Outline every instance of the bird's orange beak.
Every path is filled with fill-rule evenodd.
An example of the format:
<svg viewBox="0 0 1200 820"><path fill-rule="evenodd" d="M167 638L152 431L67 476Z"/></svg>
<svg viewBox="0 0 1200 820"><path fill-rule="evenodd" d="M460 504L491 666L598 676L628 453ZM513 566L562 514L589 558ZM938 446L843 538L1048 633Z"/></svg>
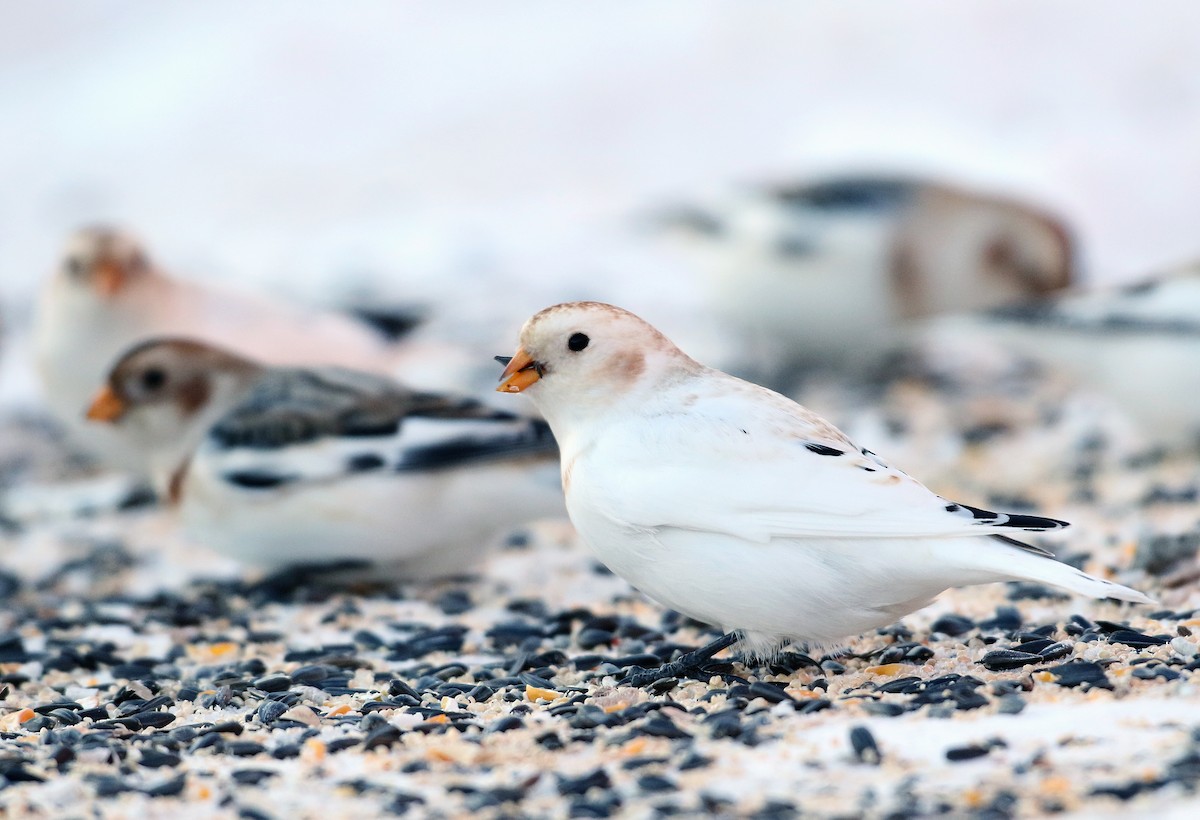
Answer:
<svg viewBox="0 0 1200 820"><path fill-rule="evenodd" d="M542 366L537 362L523 349L519 348L513 357L495 357L499 362L506 363L497 392L518 393L523 391L539 380L542 375Z"/></svg>
<svg viewBox="0 0 1200 820"><path fill-rule="evenodd" d="M109 386L105 386L98 392L86 413L86 418L90 420L108 423L114 423L120 420L127 408L125 403Z"/></svg>
<svg viewBox="0 0 1200 820"><path fill-rule="evenodd" d="M106 260L98 263L94 270L94 277L95 287L103 297L108 298L113 296L123 285L126 277L126 273L122 266L112 261Z"/></svg>

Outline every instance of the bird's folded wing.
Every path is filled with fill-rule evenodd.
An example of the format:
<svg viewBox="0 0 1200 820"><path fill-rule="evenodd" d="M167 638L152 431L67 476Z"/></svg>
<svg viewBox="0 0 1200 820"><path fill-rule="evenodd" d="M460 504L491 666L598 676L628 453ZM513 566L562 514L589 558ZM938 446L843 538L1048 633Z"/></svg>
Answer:
<svg viewBox="0 0 1200 820"><path fill-rule="evenodd" d="M339 368L306 369L294 368L276 368L269 372L242 401L217 422L209 433L210 437L221 446L266 449L286 447L328 436L347 438L395 435L408 417L450 420L509 422L521 417L492 409L471 399L410 390L383 376Z"/></svg>
<svg viewBox="0 0 1200 820"><path fill-rule="evenodd" d="M797 439L745 432L709 436L689 447L672 446L663 448L627 441L622 445L627 465L631 453L639 451L638 463L607 481L592 472L587 483L588 501L611 518L638 529L675 528L723 533L758 542L787 537L929 537L1055 529L1066 526L1065 522L1035 516L995 513L944 500L904 473L889 466L871 452L853 449L847 440ZM590 464L604 476L605 453L600 450Z"/></svg>
<svg viewBox="0 0 1200 820"><path fill-rule="evenodd" d="M1066 295L1055 299L1004 306L985 313L984 320L1027 330L1032 329L1120 338L1129 336L1200 337L1200 323L1196 314L1196 306L1200 301L1200 265L1193 264L1161 277L1113 289Z"/></svg>
<svg viewBox="0 0 1200 820"><path fill-rule="evenodd" d="M253 489L274 487L295 482L334 479L356 473L381 471L402 472L430 471L531 455L554 455L558 450L545 422L491 409L471 399L411 391L385 378L350 370L276 370L214 426L196 458L204 470L217 473L228 483Z"/></svg>

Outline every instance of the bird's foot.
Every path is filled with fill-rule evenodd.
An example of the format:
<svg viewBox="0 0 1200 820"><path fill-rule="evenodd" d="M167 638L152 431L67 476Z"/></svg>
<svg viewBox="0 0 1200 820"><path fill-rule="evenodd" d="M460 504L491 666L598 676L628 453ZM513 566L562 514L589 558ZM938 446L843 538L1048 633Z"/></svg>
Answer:
<svg viewBox="0 0 1200 820"><path fill-rule="evenodd" d="M628 674L620 681L619 685L641 688L654 683L659 680L684 677L704 668L715 654L737 642L739 636L731 632L723 635L706 645L683 655L676 660L651 669L639 669Z"/></svg>
<svg viewBox="0 0 1200 820"><path fill-rule="evenodd" d="M639 669L628 674L620 681L618 685L639 688L648 686L660 680L679 678L686 671L676 661L651 669Z"/></svg>

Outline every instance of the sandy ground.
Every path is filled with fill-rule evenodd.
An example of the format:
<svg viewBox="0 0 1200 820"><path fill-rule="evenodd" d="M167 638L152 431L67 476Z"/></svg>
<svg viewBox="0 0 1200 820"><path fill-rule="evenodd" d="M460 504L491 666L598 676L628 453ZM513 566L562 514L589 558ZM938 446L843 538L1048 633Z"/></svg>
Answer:
<svg viewBox="0 0 1200 820"><path fill-rule="evenodd" d="M69 518L24 493L22 519L6 524L0 678L8 688L0 721L1 800L12 815L319 817L409 812L416 816L841 816L1191 815L1197 810L1200 599L1194 585L1197 470L1193 456L1170 457L1131 438L1118 416L1077 410L1090 404L1052 377L1027 374L1003 387L896 377L866 403L861 389L827 380L804 391L852 429L887 428L892 441L877 448L946 495L974 503L1028 507L1075 522L1064 537L1042 543L1094 573L1113 576L1159 597L1154 608L1072 599L1032 584L954 590L898 626L853 639L815 668L788 654L769 667L720 662L696 679L670 680L645 692L620 685L623 669L706 639L706 631L661 611L597 565L564 524L542 523L495 552L473 578L436 584L328 589L315 578L272 583L180 540L167 512L152 507ZM4 462L27 477L67 471L53 448L26 431Z"/></svg>
<svg viewBox="0 0 1200 820"><path fill-rule="evenodd" d="M1068 3L816 5L783 13L777 4L625 3L591 14L552 3L375 7L351 14L324 4L210 3L182 8L138 1L100 7L11 1L0 34L0 247L0 803L8 815L84 817L621 816L1195 816L1200 769L1196 536L1200 473L1193 450L1160 448L1114 405L1043 373L982 384L963 369L947 379L908 375L868 389L835 379L806 384L793 393L941 493L974 504L1034 509L1075 523L1051 550L1160 597L1160 609L1069 599L1026 586L953 590L900 626L857 638L813 668L788 655L772 668L720 662L700 679L664 683L654 694L618 685L626 669L709 638L602 571L561 522L532 527L463 581L329 589L320 577L274 582L179 538L169 512L145 505L115 512L129 489L68 452L40 416L25 340L33 295L68 229L105 218L137 227L157 255L184 275L252 283L325 302L373 292L508 323L510 335L529 312L559 298L594 296L638 308L687 302L674 285L690 275L635 230L647 210L742 182L869 168L933 173L1032 198L1060 211L1077 230L1091 281L1122 281L1194 254L1200 160L1200 86L1194 2L1076 8ZM1024 646L1010 670L979 663L990 652Z"/></svg>

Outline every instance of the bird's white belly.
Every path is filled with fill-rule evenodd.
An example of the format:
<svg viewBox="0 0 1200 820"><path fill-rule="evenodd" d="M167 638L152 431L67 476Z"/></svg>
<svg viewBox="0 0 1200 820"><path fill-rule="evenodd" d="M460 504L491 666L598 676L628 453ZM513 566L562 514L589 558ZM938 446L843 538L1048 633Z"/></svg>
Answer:
<svg viewBox="0 0 1200 820"><path fill-rule="evenodd" d="M668 528L652 532L632 530L598 516L572 509L572 519L584 539L604 563L656 602L704 622L747 633L753 645L790 640L826 645L889 623L919 608L950 585L991 579L974 578L960 569L940 568L931 543L918 539L779 539L757 544L727 535Z"/></svg>
<svg viewBox="0 0 1200 820"><path fill-rule="evenodd" d="M52 304L42 307L35 330L34 347L43 394L52 413L67 430L74 442L112 466L144 473L146 467L143 455L117 430L109 426L86 421L85 413L92 399L105 381L109 368L133 339L123 328L123 315L97 317L82 311L76 314Z"/></svg>

